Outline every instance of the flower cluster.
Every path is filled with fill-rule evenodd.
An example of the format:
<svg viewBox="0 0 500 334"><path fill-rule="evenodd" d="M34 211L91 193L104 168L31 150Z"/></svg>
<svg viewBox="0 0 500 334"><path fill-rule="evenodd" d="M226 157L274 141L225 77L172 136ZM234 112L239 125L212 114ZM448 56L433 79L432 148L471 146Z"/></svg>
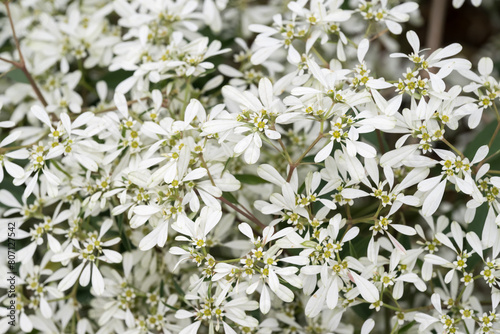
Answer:
<svg viewBox="0 0 500 334"><path fill-rule="evenodd" d="M492 333L500 331L500 185L500 130L500 86L494 75L494 60L483 56L476 65L459 56L462 47L457 43L435 50L422 49L418 34L402 27L418 14L418 4L412 1L310 0L257 2L212 0L118 0L6 1L2 5L0 44L0 215L0 249L6 250L8 222L14 222L17 257L15 297L2 293L0 314L8 316L10 304L15 304L15 328L7 316L0 319L0 333L76 333L175 334L218 333ZM5 288L8 263L0 261L0 288Z"/></svg>

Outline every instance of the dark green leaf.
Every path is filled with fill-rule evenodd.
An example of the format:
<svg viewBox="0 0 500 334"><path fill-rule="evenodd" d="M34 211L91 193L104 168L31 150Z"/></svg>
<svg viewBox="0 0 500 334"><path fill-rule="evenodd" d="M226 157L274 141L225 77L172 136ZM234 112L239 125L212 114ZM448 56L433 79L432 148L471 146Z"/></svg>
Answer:
<svg viewBox="0 0 500 334"><path fill-rule="evenodd" d="M234 175L236 179L240 181L241 183L253 185L267 183L267 181L263 179L258 176L249 174L236 174L238 175Z"/></svg>
<svg viewBox="0 0 500 334"><path fill-rule="evenodd" d="M350 256L355 257L353 258L358 258L357 252L351 241L349 241L349 248Z"/></svg>
<svg viewBox="0 0 500 334"><path fill-rule="evenodd" d="M237 199L232 193L228 192L223 192L222 197L229 201L230 202L234 204L238 204L238 200Z"/></svg>
<svg viewBox="0 0 500 334"><path fill-rule="evenodd" d="M29 82L25 75L24 74L20 69L15 69L7 74L6 77L11 79L16 82L22 83L26 83L28 84Z"/></svg>
<svg viewBox="0 0 500 334"><path fill-rule="evenodd" d="M402 327L402 328L398 330L398 334L400 334L408 332L408 330L412 328L416 323L416 321L411 321L411 322Z"/></svg>

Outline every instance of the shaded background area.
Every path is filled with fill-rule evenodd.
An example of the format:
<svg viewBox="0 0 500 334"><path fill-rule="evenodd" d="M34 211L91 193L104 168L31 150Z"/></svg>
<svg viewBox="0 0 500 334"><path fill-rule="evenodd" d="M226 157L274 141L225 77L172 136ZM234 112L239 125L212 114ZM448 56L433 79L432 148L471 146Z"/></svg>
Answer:
<svg viewBox="0 0 500 334"><path fill-rule="evenodd" d="M419 0L421 14L423 19L421 23L413 27L421 39L423 46L433 49L454 43L460 43L463 47L462 56L470 60L475 64L480 57L487 56L492 57L497 65L500 61L500 1L496 0L483 0L481 6L475 7L471 4L470 0L466 0L462 7L457 9L452 6L452 0Z"/></svg>

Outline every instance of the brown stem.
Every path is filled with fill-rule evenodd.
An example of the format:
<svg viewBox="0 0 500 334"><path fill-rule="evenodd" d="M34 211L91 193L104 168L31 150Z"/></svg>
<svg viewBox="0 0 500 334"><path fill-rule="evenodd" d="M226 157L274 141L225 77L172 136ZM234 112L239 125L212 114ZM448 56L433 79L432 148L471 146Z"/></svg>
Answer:
<svg viewBox="0 0 500 334"><path fill-rule="evenodd" d="M5 1L4 4L6 8L7 14L11 28L16 47L19 53L20 63L24 65L25 63L24 58L20 50L20 45L19 40L16 33L10 10L9 1Z"/></svg>
<svg viewBox="0 0 500 334"><path fill-rule="evenodd" d="M26 64L21 49L19 40L17 36L12 17L10 10L9 1L4 1L4 3L9 21L13 36L14 40L19 56L20 62L11 61L3 58L1 60L9 63L15 66L20 69L24 73L38 98L44 107L48 105L39 88L32 76L27 69Z"/></svg>
<svg viewBox="0 0 500 334"><path fill-rule="evenodd" d="M17 68L19 68L21 66L20 63L14 61L1 57L0 56L0 61L6 62L16 67Z"/></svg>
<svg viewBox="0 0 500 334"><path fill-rule="evenodd" d="M464 159L464 154L453 145L447 140L444 137L440 140L444 143L449 147L457 154L463 159Z"/></svg>
<svg viewBox="0 0 500 334"><path fill-rule="evenodd" d="M294 169L295 171L296 166L293 164L291 164L290 167L286 182L290 182Z"/></svg>
<svg viewBox="0 0 500 334"><path fill-rule="evenodd" d="M500 120L498 120L497 126L492 136L488 145L488 146L490 149L496 137L500 130Z"/></svg>
<svg viewBox="0 0 500 334"><path fill-rule="evenodd" d="M290 167L289 172L287 178L287 182L289 182L296 167L300 164L302 160L314 147L324 136L323 132L322 134L321 132L318 136L305 151L295 162L290 164Z"/></svg>
<svg viewBox="0 0 500 334"><path fill-rule="evenodd" d="M318 136L311 144L306 150L297 160L294 164L296 165L300 164L300 163L302 160L306 155L306 154L310 152L319 141L323 138L324 134L322 133L321 132Z"/></svg>
<svg viewBox="0 0 500 334"><path fill-rule="evenodd" d="M278 141L281 147L283 152L287 159L289 163L291 163L291 159L282 140L280 139L278 139ZM274 130L274 127L273 128Z"/></svg>
<svg viewBox="0 0 500 334"><path fill-rule="evenodd" d="M228 200L221 196L222 197L218 197L219 200L227 205L237 212L256 224L263 229L266 227L261 221L252 214L244 211L237 206L232 203Z"/></svg>
<svg viewBox="0 0 500 334"><path fill-rule="evenodd" d="M20 68L23 73L24 73L33 89L37 97L44 107L46 107L48 104L43 96L42 92L39 89L34 79L27 69L25 65L24 65Z"/></svg>
<svg viewBox="0 0 500 334"><path fill-rule="evenodd" d="M200 153L199 156L201 162L203 167L207 170L207 173L210 180L213 186L216 186L215 182L205 161L202 153Z"/></svg>
<svg viewBox="0 0 500 334"><path fill-rule="evenodd" d="M373 36L369 41L371 42L377 39L388 32L389 31L388 29L384 29L384 30Z"/></svg>

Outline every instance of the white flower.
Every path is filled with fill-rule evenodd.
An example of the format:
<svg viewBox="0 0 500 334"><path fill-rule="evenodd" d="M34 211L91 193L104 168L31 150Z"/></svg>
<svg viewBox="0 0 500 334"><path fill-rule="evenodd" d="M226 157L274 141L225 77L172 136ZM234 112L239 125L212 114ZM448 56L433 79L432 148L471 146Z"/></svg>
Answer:
<svg viewBox="0 0 500 334"><path fill-rule="evenodd" d="M122 255L115 251L102 247L108 247L117 244L121 238L115 238L102 242L102 238L113 224L113 220L109 219L102 223L99 234L90 234L86 240L82 244L76 243L70 244L67 248L52 256L52 261L59 262L78 257L82 262L70 272L59 282L58 287L59 291L65 291L73 287L78 279L80 286L87 286L91 280L93 289L96 295L100 295L104 293L105 285L102 275L95 262L98 260L111 263L118 263L122 261ZM74 246L78 252L72 252Z"/></svg>

